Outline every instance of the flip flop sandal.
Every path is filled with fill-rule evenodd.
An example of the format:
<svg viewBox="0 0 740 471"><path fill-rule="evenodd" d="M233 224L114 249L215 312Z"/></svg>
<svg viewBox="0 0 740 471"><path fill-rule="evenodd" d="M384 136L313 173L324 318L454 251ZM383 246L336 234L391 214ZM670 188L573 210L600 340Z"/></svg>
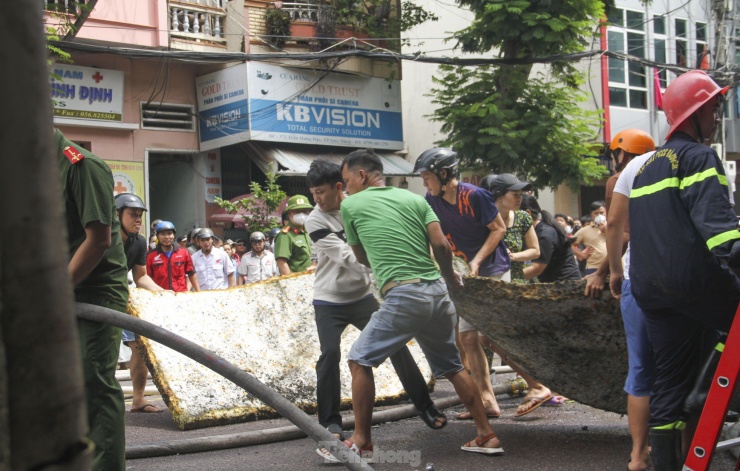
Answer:
<svg viewBox="0 0 740 471"><path fill-rule="evenodd" d="M457 415L456 418L458 420L472 420L473 418L472 414L470 412L466 411ZM492 419L497 419L501 417L501 414L494 414L487 412L487 418Z"/></svg>
<svg viewBox="0 0 740 471"><path fill-rule="evenodd" d="M461 447L462 450L472 452L490 455L503 455L504 451L502 447L494 448L484 447L485 443L495 437L495 433L490 433L492 434L487 435L480 440L477 436L474 440L467 443Z"/></svg>
<svg viewBox="0 0 740 471"><path fill-rule="evenodd" d="M419 412L420 418L431 428L437 430L444 428L447 424L448 421L446 415L438 410L434 405L430 405L424 410ZM441 425L439 425L435 422L440 419L442 419Z"/></svg>
<svg viewBox="0 0 740 471"><path fill-rule="evenodd" d="M343 444L349 448L355 453L368 463L372 463L373 451L373 445L371 444L360 449L351 439L343 440ZM315 449L317 453L324 458L326 462L339 463L340 461L329 452L328 449L322 447Z"/></svg>
<svg viewBox="0 0 740 471"><path fill-rule="evenodd" d="M131 408L130 411L132 413L161 413L165 410L157 408L154 404L148 403L143 406L136 408Z"/></svg>
<svg viewBox="0 0 740 471"><path fill-rule="evenodd" d="M521 405L526 404L530 402L534 402L534 405L525 411L520 413L519 412L514 415L515 418L523 416L528 414L532 412L541 406L552 398L552 394L546 396L542 396L536 397L524 398L526 399L519 404Z"/></svg>

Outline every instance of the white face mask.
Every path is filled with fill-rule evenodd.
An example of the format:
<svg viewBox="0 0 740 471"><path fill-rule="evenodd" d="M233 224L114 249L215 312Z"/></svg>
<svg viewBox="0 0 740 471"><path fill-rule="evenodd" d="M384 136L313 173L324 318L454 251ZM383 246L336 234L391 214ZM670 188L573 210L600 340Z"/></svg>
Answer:
<svg viewBox="0 0 740 471"><path fill-rule="evenodd" d="M157 243L153 242L149 244L150 249L152 249L152 250L156 249L156 244Z"/></svg>
<svg viewBox="0 0 740 471"><path fill-rule="evenodd" d="M303 213L299 213L294 215L291 217L292 222L296 225L303 226L308 216L307 214Z"/></svg>
<svg viewBox="0 0 740 471"><path fill-rule="evenodd" d="M594 220L594 224L598 226L603 225L606 223L606 218L605 216L600 214L601 215L597 215Z"/></svg>
<svg viewBox="0 0 740 471"><path fill-rule="evenodd" d="M573 230L571 226L570 225L566 225L564 228L566 234L569 235L571 234Z"/></svg>

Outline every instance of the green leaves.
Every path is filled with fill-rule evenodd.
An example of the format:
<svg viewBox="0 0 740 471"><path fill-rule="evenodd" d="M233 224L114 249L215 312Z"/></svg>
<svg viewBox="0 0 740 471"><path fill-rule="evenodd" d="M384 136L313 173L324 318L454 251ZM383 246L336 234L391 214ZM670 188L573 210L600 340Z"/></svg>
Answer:
<svg viewBox="0 0 740 471"><path fill-rule="evenodd" d="M266 173L267 177L264 188L254 181L250 183L251 196L234 203L217 197L214 201L222 208L223 208L230 214L236 213L243 209L245 214L242 215L245 221L246 228L249 232L260 231L266 232L271 228L280 226L281 222L270 215L277 210L287 195L277 182L279 176L272 173Z"/></svg>
<svg viewBox="0 0 740 471"><path fill-rule="evenodd" d="M554 188L564 183L576 188L604 175L607 171L599 162L591 144L597 136L601 118L599 112L586 110L582 105L588 97L578 88L584 81L583 74L570 63L561 61L545 66L537 66L537 75L532 75L533 66L483 66L472 68L441 66L431 96L438 107L430 117L440 122L448 137L438 144L456 148L464 167L486 167L495 172L511 172L534 183L537 188ZM497 52L500 57L511 59L543 57L582 51L604 13L602 2L594 0L459 0L460 5L470 8L476 15L470 26L454 35L463 51L481 53Z"/></svg>

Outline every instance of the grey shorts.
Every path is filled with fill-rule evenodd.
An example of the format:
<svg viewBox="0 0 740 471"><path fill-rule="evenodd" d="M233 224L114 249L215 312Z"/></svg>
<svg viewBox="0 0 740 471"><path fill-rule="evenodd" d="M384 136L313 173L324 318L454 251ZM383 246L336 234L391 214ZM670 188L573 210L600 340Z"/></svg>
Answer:
<svg viewBox="0 0 740 471"><path fill-rule="evenodd" d="M476 329L473 325L466 321L463 317L459 317L458 330L461 334L463 332L475 331ZM512 272L508 271L500 274L495 274L488 277L499 281L510 282L511 280L511 273ZM484 334L480 334L481 336Z"/></svg>
<svg viewBox="0 0 740 471"><path fill-rule="evenodd" d="M404 346L413 338L417 340L435 376L440 377L460 371L463 367L454 340L455 310L443 279L432 282L423 282L397 286L389 291L378 311L373 314L369 322L351 348L348 359L364 366L377 367Z"/></svg>

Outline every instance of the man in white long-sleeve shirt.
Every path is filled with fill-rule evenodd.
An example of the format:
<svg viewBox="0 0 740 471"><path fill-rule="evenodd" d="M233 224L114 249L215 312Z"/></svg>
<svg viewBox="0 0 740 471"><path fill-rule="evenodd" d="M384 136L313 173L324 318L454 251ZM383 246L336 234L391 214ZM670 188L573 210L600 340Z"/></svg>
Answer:
<svg viewBox="0 0 740 471"><path fill-rule="evenodd" d="M359 263L346 241L340 208L344 195L341 167L337 164L323 160L315 160L307 173L308 185L316 205L304 224L313 242L317 258L314 289L315 318L320 342L321 354L316 364L318 417L320 424L340 438L342 434L342 419L339 413L340 399L340 374L339 367L341 334L350 323L362 331L379 305L371 291L370 270ZM404 348L390 358L409 397L421 414L422 419L432 428L442 428L446 423L446 417L436 409L429 395L426 383L408 349Z"/></svg>

